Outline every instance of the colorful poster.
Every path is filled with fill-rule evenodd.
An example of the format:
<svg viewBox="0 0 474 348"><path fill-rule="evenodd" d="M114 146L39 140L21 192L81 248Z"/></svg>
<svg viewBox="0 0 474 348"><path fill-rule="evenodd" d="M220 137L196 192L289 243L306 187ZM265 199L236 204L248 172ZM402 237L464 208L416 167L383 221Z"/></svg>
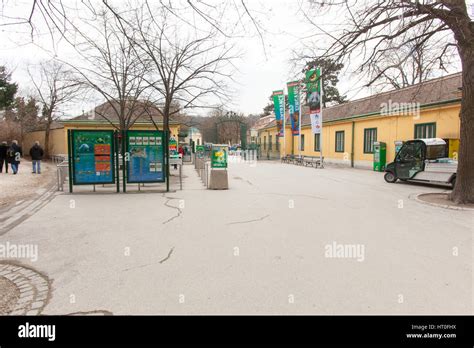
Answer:
<svg viewBox="0 0 474 348"><path fill-rule="evenodd" d="M197 145L196 148L196 154L197 158L204 158L205 152L205 147L202 145Z"/></svg>
<svg viewBox="0 0 474 348"><path fill-rule="evenodd" d="M164 168L165 158L164 150L162 144L162 139L165 134L161 131L140 131L128 131L126 144L128 156L127 167L127 183L133 183L156 182L165 182L165 172Z"/></svg>
<svg viewBox="0 0 474 348"><path fill-rule="evenodd" d="M283 123L285 115L285 97L283 89L278 91L274 91L272 95L273 96L274 108L277 130L277 136L284 136L283 127Z"/></svg>
<svg viewBox="0 0 474 348"><path fill-rule="evenodd" d="M307 105L309 106L311 123L313 134L320 134L322 129L321 104L321 90L320 69L318 68L307 71L305 79L307 94Z"/></svg>
<svg viewBox="0 0 474 348"><path fill-rule="evenodd" d="M228 149L228 145L214 145L213 143L211 151L211 168L227 168Z"/></svg>
<svg viewBox="0 0 474 348"><path fill-rule="evenodd" d="M311 110L310 111L310 115L312 131L313 134L320 134L322 130L322 123L320 110L315 111Z"/></svg>
<svg viewBox="0 0 474 348"><path fill-rule="evenodd" d="M300 90L298 81L287 82L288 94L289 114L291 125L292 135L299 135L299 123L300 101Z"/></svg>
<svg viewBox="0 0 474 348"><path fill-rule="evenodd" d="M75 185L88 184L102 184L115 182L114 167L114 160L113 131L79 130L72 130L72 158L73 182Z"/></svg>
<svg viewBox="0 0 474 348"><path fill-rule="evenodd" d="M176 139L172 136L171 136L169 140L169 154L170 158L177 158L179 157L178 148L178 144Z"/></svg>

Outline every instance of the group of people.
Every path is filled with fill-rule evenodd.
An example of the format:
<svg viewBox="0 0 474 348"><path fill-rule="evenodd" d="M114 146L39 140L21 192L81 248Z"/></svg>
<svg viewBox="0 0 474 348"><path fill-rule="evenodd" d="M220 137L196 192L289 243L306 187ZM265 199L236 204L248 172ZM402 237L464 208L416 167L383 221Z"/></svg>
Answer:
<svg viewBox="0 0 474 348"><path fill-rule="evenodd" d="M19 145L17 140L13 140L10 145L4 140L0 145L0 173L3 173L3 169L5 166L5 173L9 173L8 172L10 164L13 174L17 174L19 169L20 160L23 155L22 147ZM38 140L31 148L29 152L32 162L32 174L41 174L41 161L44 155L44 152Z"/></svg>

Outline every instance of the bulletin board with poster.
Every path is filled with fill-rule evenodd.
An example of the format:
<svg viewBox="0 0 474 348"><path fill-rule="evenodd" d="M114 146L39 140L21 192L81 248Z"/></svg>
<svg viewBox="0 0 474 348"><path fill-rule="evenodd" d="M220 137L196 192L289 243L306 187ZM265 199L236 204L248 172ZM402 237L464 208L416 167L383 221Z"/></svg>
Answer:
<svg viewBox="0 0 474 348"><path fill-rule="evenodd" d="M214 144L212 145L211 156L211 168L227 168L228 154L228 145L222 145Z"/></svg>
<svg viewBox="0 0 474 348"><path fill-rule="evenodd" d="M111 130L71 130L71 148L70 155L72 158L72 176L74 185L102 184L115 183L114 156L115 151L114 144L114 132Z"/></svg>
<svg viewBox="0 0 474 348"><path fill-rule="evenodd" d="M165 182L165 163L164 140L164 135L163 131L131 130L126 133L126 151L129 157L126 161L127 177L127 183Z"/></svg>

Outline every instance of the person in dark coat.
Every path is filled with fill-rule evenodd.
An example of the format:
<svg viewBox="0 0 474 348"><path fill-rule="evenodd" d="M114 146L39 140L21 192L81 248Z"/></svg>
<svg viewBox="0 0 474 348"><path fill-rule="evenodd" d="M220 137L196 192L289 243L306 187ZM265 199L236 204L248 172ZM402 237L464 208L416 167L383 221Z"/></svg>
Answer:
<svg viewBox="0 0 474 348"><path fill-rule="evenodd" d="M20 161L22 154L22 150L21 146L18 145L18 141L17 140L13 140L11 145L7 152L8 157L11 164L12 170L15 175L18 173Z"/></svg>
<svg viewBox="0 0 474 348"><path fill-rule="evenodd" d="M9 147L8 146L6 141L3 141L0 145L0 173L4 172L3 171L3 167L5 164L5 173L8 173L8 161L7 152Z"/></svg>
<svg viewBox="0 0 474 348"><path fill-rule="evenodd" d="M32 173L35 174L41 174L41 161L43 158L44 152L41 146L40 145L39 141L35 141L35 143L31 148L29 153L31 157L32 161Z"/></svg>

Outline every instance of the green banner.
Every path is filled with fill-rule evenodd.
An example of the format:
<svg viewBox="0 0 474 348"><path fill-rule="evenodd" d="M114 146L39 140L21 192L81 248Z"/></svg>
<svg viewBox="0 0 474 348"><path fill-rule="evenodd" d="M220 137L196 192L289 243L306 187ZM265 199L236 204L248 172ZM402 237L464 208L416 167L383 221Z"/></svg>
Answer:
<svg viewBox="0 0 474 348"><path fill-rule="evenodd" d="M212 145L211 154L211 168L227 168L228 150L228 146L226 145Z"/></svg>
<svg viewBox="0 0 474 348"><path fill-rule="evenodd" d="M205 147L202 145L197 145L196 148L196 156L199 158L203 158L205 153Z"/></svg>
<svg viewBox="0 0 474 348"><path fill-rule="evenodd" d="M318 67L317 69L313 69L306 72L305 82L306 86L307 94L307 102L311 109L316 109L320 108L320 70Z"/></svg>
<svg viewBox="0 0 474 348"><path fill-rule="evenodd" d="M300 96L299 81L287 82L288 95L289 115L291 123L292 135L299 135L299 124L300 102Z"/></svg>
<svg viewBox="0 0 474 348"><path fill-rule="evenodd" d="M285 116L285 98L284 91L282 90L277 90L279 91L274 91L272 95L273 96L274 108L276 122L277 130L277 136L284 136L283 127L283 120Z"/></svg>
<svg viewBox="0 0 474 348"><path fill-rule="evenodd" d="M306 72L305 80L307 92L307 96L306 100L310 110L310 115L312 130L313 134L320 134L322 130L322 121L321 106L322 102L321 97L322 97L321 82L321 73L319 68L315 68Z"/></svg>

